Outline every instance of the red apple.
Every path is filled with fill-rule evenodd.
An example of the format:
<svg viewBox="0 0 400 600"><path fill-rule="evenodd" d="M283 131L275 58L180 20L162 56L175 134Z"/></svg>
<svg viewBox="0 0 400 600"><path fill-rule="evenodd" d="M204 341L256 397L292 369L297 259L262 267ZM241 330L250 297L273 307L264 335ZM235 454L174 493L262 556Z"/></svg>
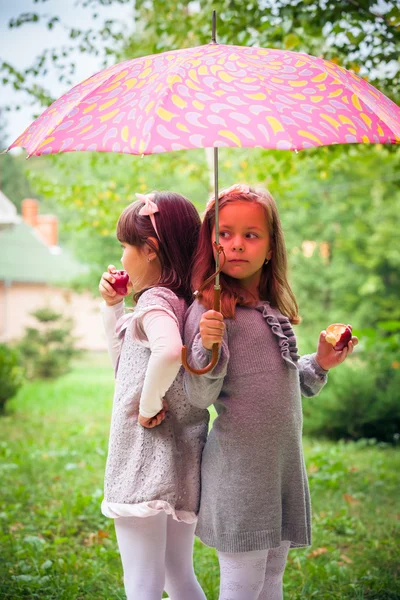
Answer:
<svg viewBox="0 0 400 600"><path fill-rule="evenodd" d="M114 283L110 284L116 292L118 294L122 296L126 296L128 294L128 290L127 286L129 281L129 277L128 273L124 270L119 270L114 273L111 273L115 280Z"/></svg>
<svg viewBox="0 0 400 600"><path fill-rule="evenodd" d="M344 349L348 344L352 337L352 329L351 325L347 325L337 323L333 324L327 327L326 341L333 345L335 350L340 351Z"/></svg>

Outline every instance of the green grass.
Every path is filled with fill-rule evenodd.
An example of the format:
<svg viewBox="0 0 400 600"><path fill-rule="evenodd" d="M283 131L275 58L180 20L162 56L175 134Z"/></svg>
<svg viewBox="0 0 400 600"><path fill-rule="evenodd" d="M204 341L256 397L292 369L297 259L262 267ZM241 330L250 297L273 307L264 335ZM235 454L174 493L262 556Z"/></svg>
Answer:
<svg viewBox="0 0 400 600"><path fill-rule="evenodd" d="M121 567L112 522L101 515L100 508L104 467L106 456L113 387L112 373L106 357L88 356L77 364L71 373L53 382L36 382L26 385L8 405L6 415L0 418L0 599L71 599L115 600L124 598ZM400 600L399 502L400 478L399 450L382 445L365 443L339 444L305 440L305 450L313 502L313 548L291 551L284 579L285 598L292 600L306 599L331 600ZM218 565L215 552L195 540L195 568L208 600L218 600Z"/></svg>

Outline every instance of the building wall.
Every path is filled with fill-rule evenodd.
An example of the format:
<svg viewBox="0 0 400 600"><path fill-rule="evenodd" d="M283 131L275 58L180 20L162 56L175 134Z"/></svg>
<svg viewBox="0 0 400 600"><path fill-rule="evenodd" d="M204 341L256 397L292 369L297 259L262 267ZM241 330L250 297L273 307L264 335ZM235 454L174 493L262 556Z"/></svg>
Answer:
<svg viewBox="0 0 400 600"><path fill-rule="evenodd" d="M106 349L106 345L100 310L101 297L96 298L87 292L79 294L70 290L54 287L44 284L31 284L0 281L0 342L14 341L22 337L26 326L34 326L38 322L29 314L38 308L49 307L73 319L74 323L73 334L78 337L77 346L84 349L97 351Z"/></svg>

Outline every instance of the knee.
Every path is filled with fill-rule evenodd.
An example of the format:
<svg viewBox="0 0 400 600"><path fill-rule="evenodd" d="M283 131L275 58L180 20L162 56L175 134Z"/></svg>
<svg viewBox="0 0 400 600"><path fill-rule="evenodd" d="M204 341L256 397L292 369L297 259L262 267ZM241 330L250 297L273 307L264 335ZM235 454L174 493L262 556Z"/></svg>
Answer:
<svg viewBox="0 0 400 600"><path fill-rule="evenodd" d="M181 560L177 557L169 556L171 557L167 557L165 565L165 573L166 581L171 580L177 580L182 581L186 579L191 579L194 575L194 570L192 562L189 563Z"/></svg>
<svg viewBox="0 0 400 600"><path fill-rule="evenodd" d="M137 600L141 598L154 598L158 597L161 598L164 588L164 577L150 577L146 573L140 574L124 574L124 584L127 600Z"/></svg>

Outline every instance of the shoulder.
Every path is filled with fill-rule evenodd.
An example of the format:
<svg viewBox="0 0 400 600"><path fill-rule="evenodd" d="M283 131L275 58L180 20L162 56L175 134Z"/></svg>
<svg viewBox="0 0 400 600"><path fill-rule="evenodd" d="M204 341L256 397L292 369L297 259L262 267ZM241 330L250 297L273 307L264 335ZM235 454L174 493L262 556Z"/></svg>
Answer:
<svg viewBox="0 0 400 600"><path fill-rule="evenodd" d="M154 306L155 307L163 308L169 312L173 312L182 324L187 306L186 301L182 298L178 297L174 292L167 288L163 287L153 287L142 293L137 303L134 311L139 313Z"/></svg>
<svg viewBox="0 0 400 600"><path fill-rule="evenodd" d="M179 298L174 292L167 288L163 287L153 287L148 289L141 294L137 303L137 306L144 306L151 305L159 303L167 303L173 306L179 306L182 304L186 304L183 298Z"/></svg>

